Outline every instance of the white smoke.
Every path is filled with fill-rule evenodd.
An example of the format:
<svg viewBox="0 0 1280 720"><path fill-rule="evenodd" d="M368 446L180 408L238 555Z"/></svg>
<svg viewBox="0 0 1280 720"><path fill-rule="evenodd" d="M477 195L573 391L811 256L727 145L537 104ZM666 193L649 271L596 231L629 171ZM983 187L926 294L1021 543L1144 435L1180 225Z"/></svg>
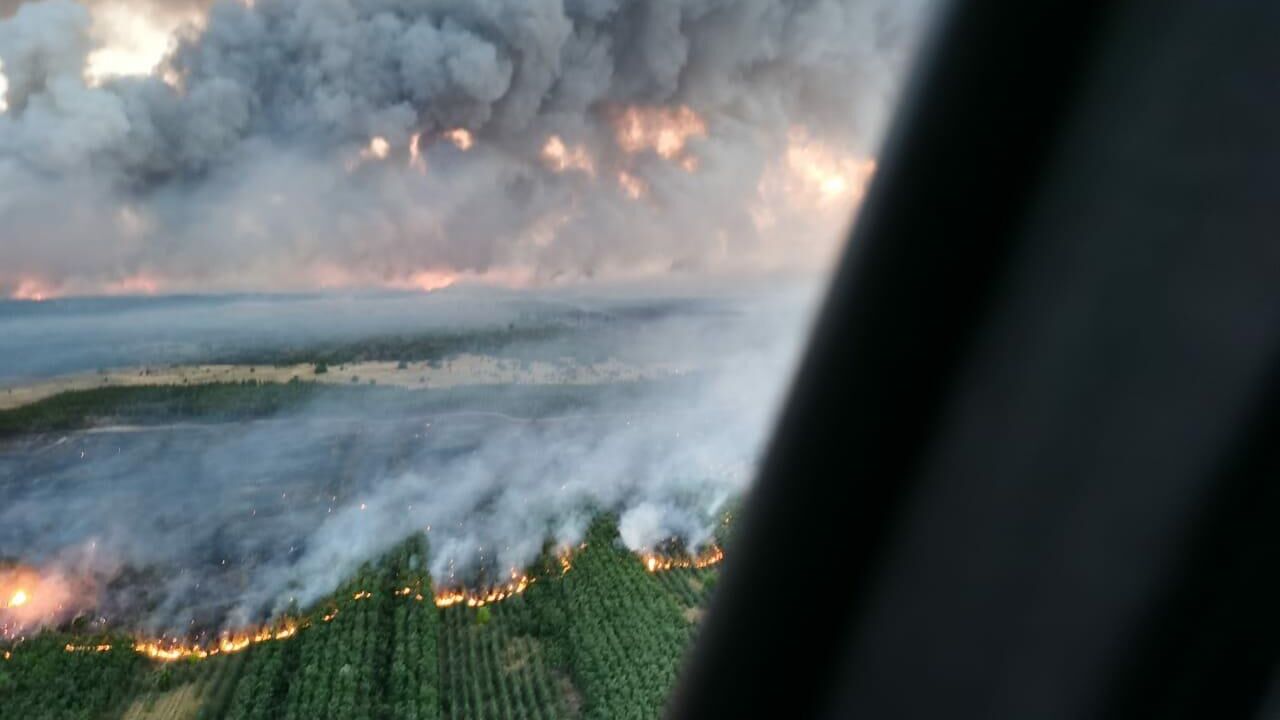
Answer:
<svg viewBox="0 0 1280 720"><path fill-rule="evenodd" d="M402 333L414 328L487 329L523 317L517 309L617 317L522 344L511 357L580 358L609 357L631 366L664 363L687 369L686 375L658 384L541 387L574 398L568 405L543 406L522 387L468 388L453 407L401 414L380 404L357 407L325 400L271 419L218 423L192 422L142 429L129 426L14 438L0 442L0 555L67 577L99 579L82 601L116 622L142 622L162 631L251 623L296 601L302 607L326 595L367 562L414 532L428 531L433 577L446 586L499 579L533 561L547 540L572 547L598 511L618 512L623 541L637 551L674 537L695 548L708 541L726 501L744 491L803 333L813 294L810 290L669 301L532 296L519 299L450 290L433 296L259 301L149 301L114 312L89 302L83 311L0 317L0 349L26 343L63 367L93 367L102 357L81 351L77 336L135 353L162 338L174 343L221 336L231 347L266 347L308 337L327 324L328 337L344 339L357 331L342 316L369 318L368 327ZM292 333L265 340L257 327L293 327ZM627 320L630 306L649 319Z"/></svg>

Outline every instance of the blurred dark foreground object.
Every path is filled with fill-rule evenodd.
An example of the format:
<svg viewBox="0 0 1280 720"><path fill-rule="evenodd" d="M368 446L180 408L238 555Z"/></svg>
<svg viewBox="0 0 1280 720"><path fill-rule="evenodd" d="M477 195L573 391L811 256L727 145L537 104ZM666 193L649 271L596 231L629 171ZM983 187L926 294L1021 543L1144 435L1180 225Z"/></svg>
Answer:
<svg viewBox="0 0 1280 720"><path fill-rule="evenodd" d="M1280 3L1210 0L1011 3L961 0L948 6L928 41L754 490L693 658L672 700L672 718L1189 718L1280 717L1272 684L1280 641L1280 15Z"/></svg>

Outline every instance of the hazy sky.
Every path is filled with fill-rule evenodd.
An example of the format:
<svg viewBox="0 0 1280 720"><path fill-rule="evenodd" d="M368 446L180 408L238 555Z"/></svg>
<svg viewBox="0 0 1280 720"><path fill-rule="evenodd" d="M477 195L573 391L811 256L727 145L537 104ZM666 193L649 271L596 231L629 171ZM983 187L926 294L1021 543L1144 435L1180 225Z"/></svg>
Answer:
<svg viewBox="0 0 1280 720"><path fill-rule="evenodd" d="M0 59L6 92L0 123L0 296L35 298L69 294L345 287L435 288L469 276L515 286L599 279L813 272L826 266L874 165L873 154L928 0L482 0L272 0L215 2L0 0Z"/></svg>

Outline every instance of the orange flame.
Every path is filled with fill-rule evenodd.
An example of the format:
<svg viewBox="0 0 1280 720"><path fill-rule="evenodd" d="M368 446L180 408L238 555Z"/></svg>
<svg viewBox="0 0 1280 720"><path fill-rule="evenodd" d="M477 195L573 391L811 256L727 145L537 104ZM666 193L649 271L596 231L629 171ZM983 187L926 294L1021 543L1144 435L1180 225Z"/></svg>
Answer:
<svg viewBox="0 0 1280 720"><path fill-rule="evenodd" d="M45 625L57 623L81 605L80 599L87 589L74 586L73 582L56 572L43 573L27 566L0 568L0 638L18 637L28 631Z"/></svg>
<svg viewBox="0 0 1280 720"><path fill-rule="evenodd" d="M321 615L298 619L290 618L274 626L224 634L210 645L176 639L137 637L133 642L133 651L159 662L199 659L241 652L255 645L292 638L300 630L311 626L315 620L328 624L338 617L339 609L333 606ZM521 594L536 582L537 578L512 569L510 582L481 589L451 589L437 592L432 602L439 609L462 605L473 608L483 607ZM705 568L723 560L723 552L715 545L697 556L681 558L642 554L641 559L650 573L681 567ZM77 645L68 643L64 648L67 653L104 653L113 650L112 644ZM427 598L410 585L393 591L394 597L411 598L416 602L423 602ZM557 557L564 575L572 569L571 553L566 551ZM358 590L351 595L353 603L369 599L374 595L370 590ZM4 659L11 659L7 651Z"/></svg>
<svg viewBox="0 0 1280 720"><path fill-rule="evenodd" d="M64 648L65 651L70 653L83 652L92 652L101 653L110 652L113 646L110 644L88 645L79 645L67 644Z"/></svg>
<svg viewBox="0 0 1280 720"><path fill-rule="evenodd" d="M265 627L252 632L229 633L222 636L211 646L174 640L137 638L134 642L133 650L154 660L166 662L188 659L202 659L213 656L238 653L254 645L287 639L294 636L300 628L308 626L310 622L306 620L299 622L289 620L275 627ZM330 622L337 613L336 609L322 618L323 622Z"/></svg>
<svg viewBox="0 0 1280 720"><path fill-rule="evenodd" d="M464 603L467 607L482 607L489 604L495 603L522 593L535 582L536 578L525 575L519 575L513 572L513 579L508 583L480 590L469 590L465 589L441 591L435 595L434 604L440 608L445 608Z"/></svg>
<svg viewBox="0 0 1280 720"><path fill-rule="evenodd" d="M651 553L643 553L641 557L647 571L651 573L684 568L702 569L713 566L721 562L724 558L723 550L718 546L713 544L694 556L664 556Z"/></svg>

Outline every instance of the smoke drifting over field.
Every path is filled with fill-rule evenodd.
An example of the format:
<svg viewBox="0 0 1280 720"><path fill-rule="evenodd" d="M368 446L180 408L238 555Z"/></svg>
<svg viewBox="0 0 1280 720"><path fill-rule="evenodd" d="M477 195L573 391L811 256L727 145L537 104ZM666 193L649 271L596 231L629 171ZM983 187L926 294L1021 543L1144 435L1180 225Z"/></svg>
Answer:
<svg viewBox="0 0 1280 720"><path fill-rule="evenodd" d="M81 293L379 286L431 289L471 276L513 285L684 272L729 275L822 268L873 167L872 156L926 0L438 0L263 0L212 4L42 0L17 5L0 25L6 111L0 115L0 293L25 298ZM146 45L172 49L150 75L122 75L146 66ZM179 24L172 40L155 29Z"/></svg>
<svg viewBox="0 0 1280 720"><path fill-rule="evenodd" d="M444 585L504 578L536 557L546 539L574 545L596 511L618 511L623 541L638 550L675 536L695 547L708 540L726 500L744 490L803 331L812 295L802 291L739 298L705 297L656 302L617 298L605 301L555 296L489 298L454 289L427 297L348 298L364 317L402 320L397 329L432 327L453 315L449 295L466 297L475 329L510 318L557 318L574 318L564 333L502 351L507 357L562 357L567 368L586 356L607 356L637 367L659 362L688 370L653 382L472 388L447 407L355 404L324 398L277 417L252 421L109 428L14 438L0 443L0 555L40 569L42 603L55 594L64 612L28 609L15 620L57 619L80 610L165 632L243 626L297 602L302 606L327 594L363 563L414 532L430 529L432 573ZM221 301L218 312L235 317L274 314L300 326L320 322L338 300L318 299ZM118 316L96 340L109 343L144 314L154 335L185 324L194 310L189 301L149 301ZM50 333L77 332L85 312L102 313L71 305ZM26 319L0 317L0 330L22 326ZM0 574L0 595L17 586ZM236 345L262 343L251 332ZM406 372L429 372L414 362Z"/></svg>
<svg viewBox="0 0 1280 720"><path fill-rule="evenodd" d="M142 363L198 362L250 349L346 341L404 331L484 332L565 317L569 330L526 341L513 357L609 357L634 365L671 363L690 371L647 384L611 383L577 391L555 411L518 388L474 390L463 407L392 415L377 407L344 408L324 401L270 420L17 438L0 442L0 557L34 565L65 613L90 607L166 630L250 621L329 592L362 561L429 525L436 578L462 580L524 564L547 537L573 543L595 510L617 510L623 541L638 549L675 535L695 545L707 538L717 510L746 484L808 319L809 297L762 291L749 281L813 280L827 267L875 166L873 155L929 0L283 0L162 2L158 0L0 0L0 299L41 300L72 295L351 289L446 290L427 296L318 296L285 302L254 296L0 304L0 389L19 378ZM672 282L736 289L735 297L653 305ZM607 301L571 297L583 284L602 294L628 291ZM502 295L493 284L537 292Z"/></svg>

